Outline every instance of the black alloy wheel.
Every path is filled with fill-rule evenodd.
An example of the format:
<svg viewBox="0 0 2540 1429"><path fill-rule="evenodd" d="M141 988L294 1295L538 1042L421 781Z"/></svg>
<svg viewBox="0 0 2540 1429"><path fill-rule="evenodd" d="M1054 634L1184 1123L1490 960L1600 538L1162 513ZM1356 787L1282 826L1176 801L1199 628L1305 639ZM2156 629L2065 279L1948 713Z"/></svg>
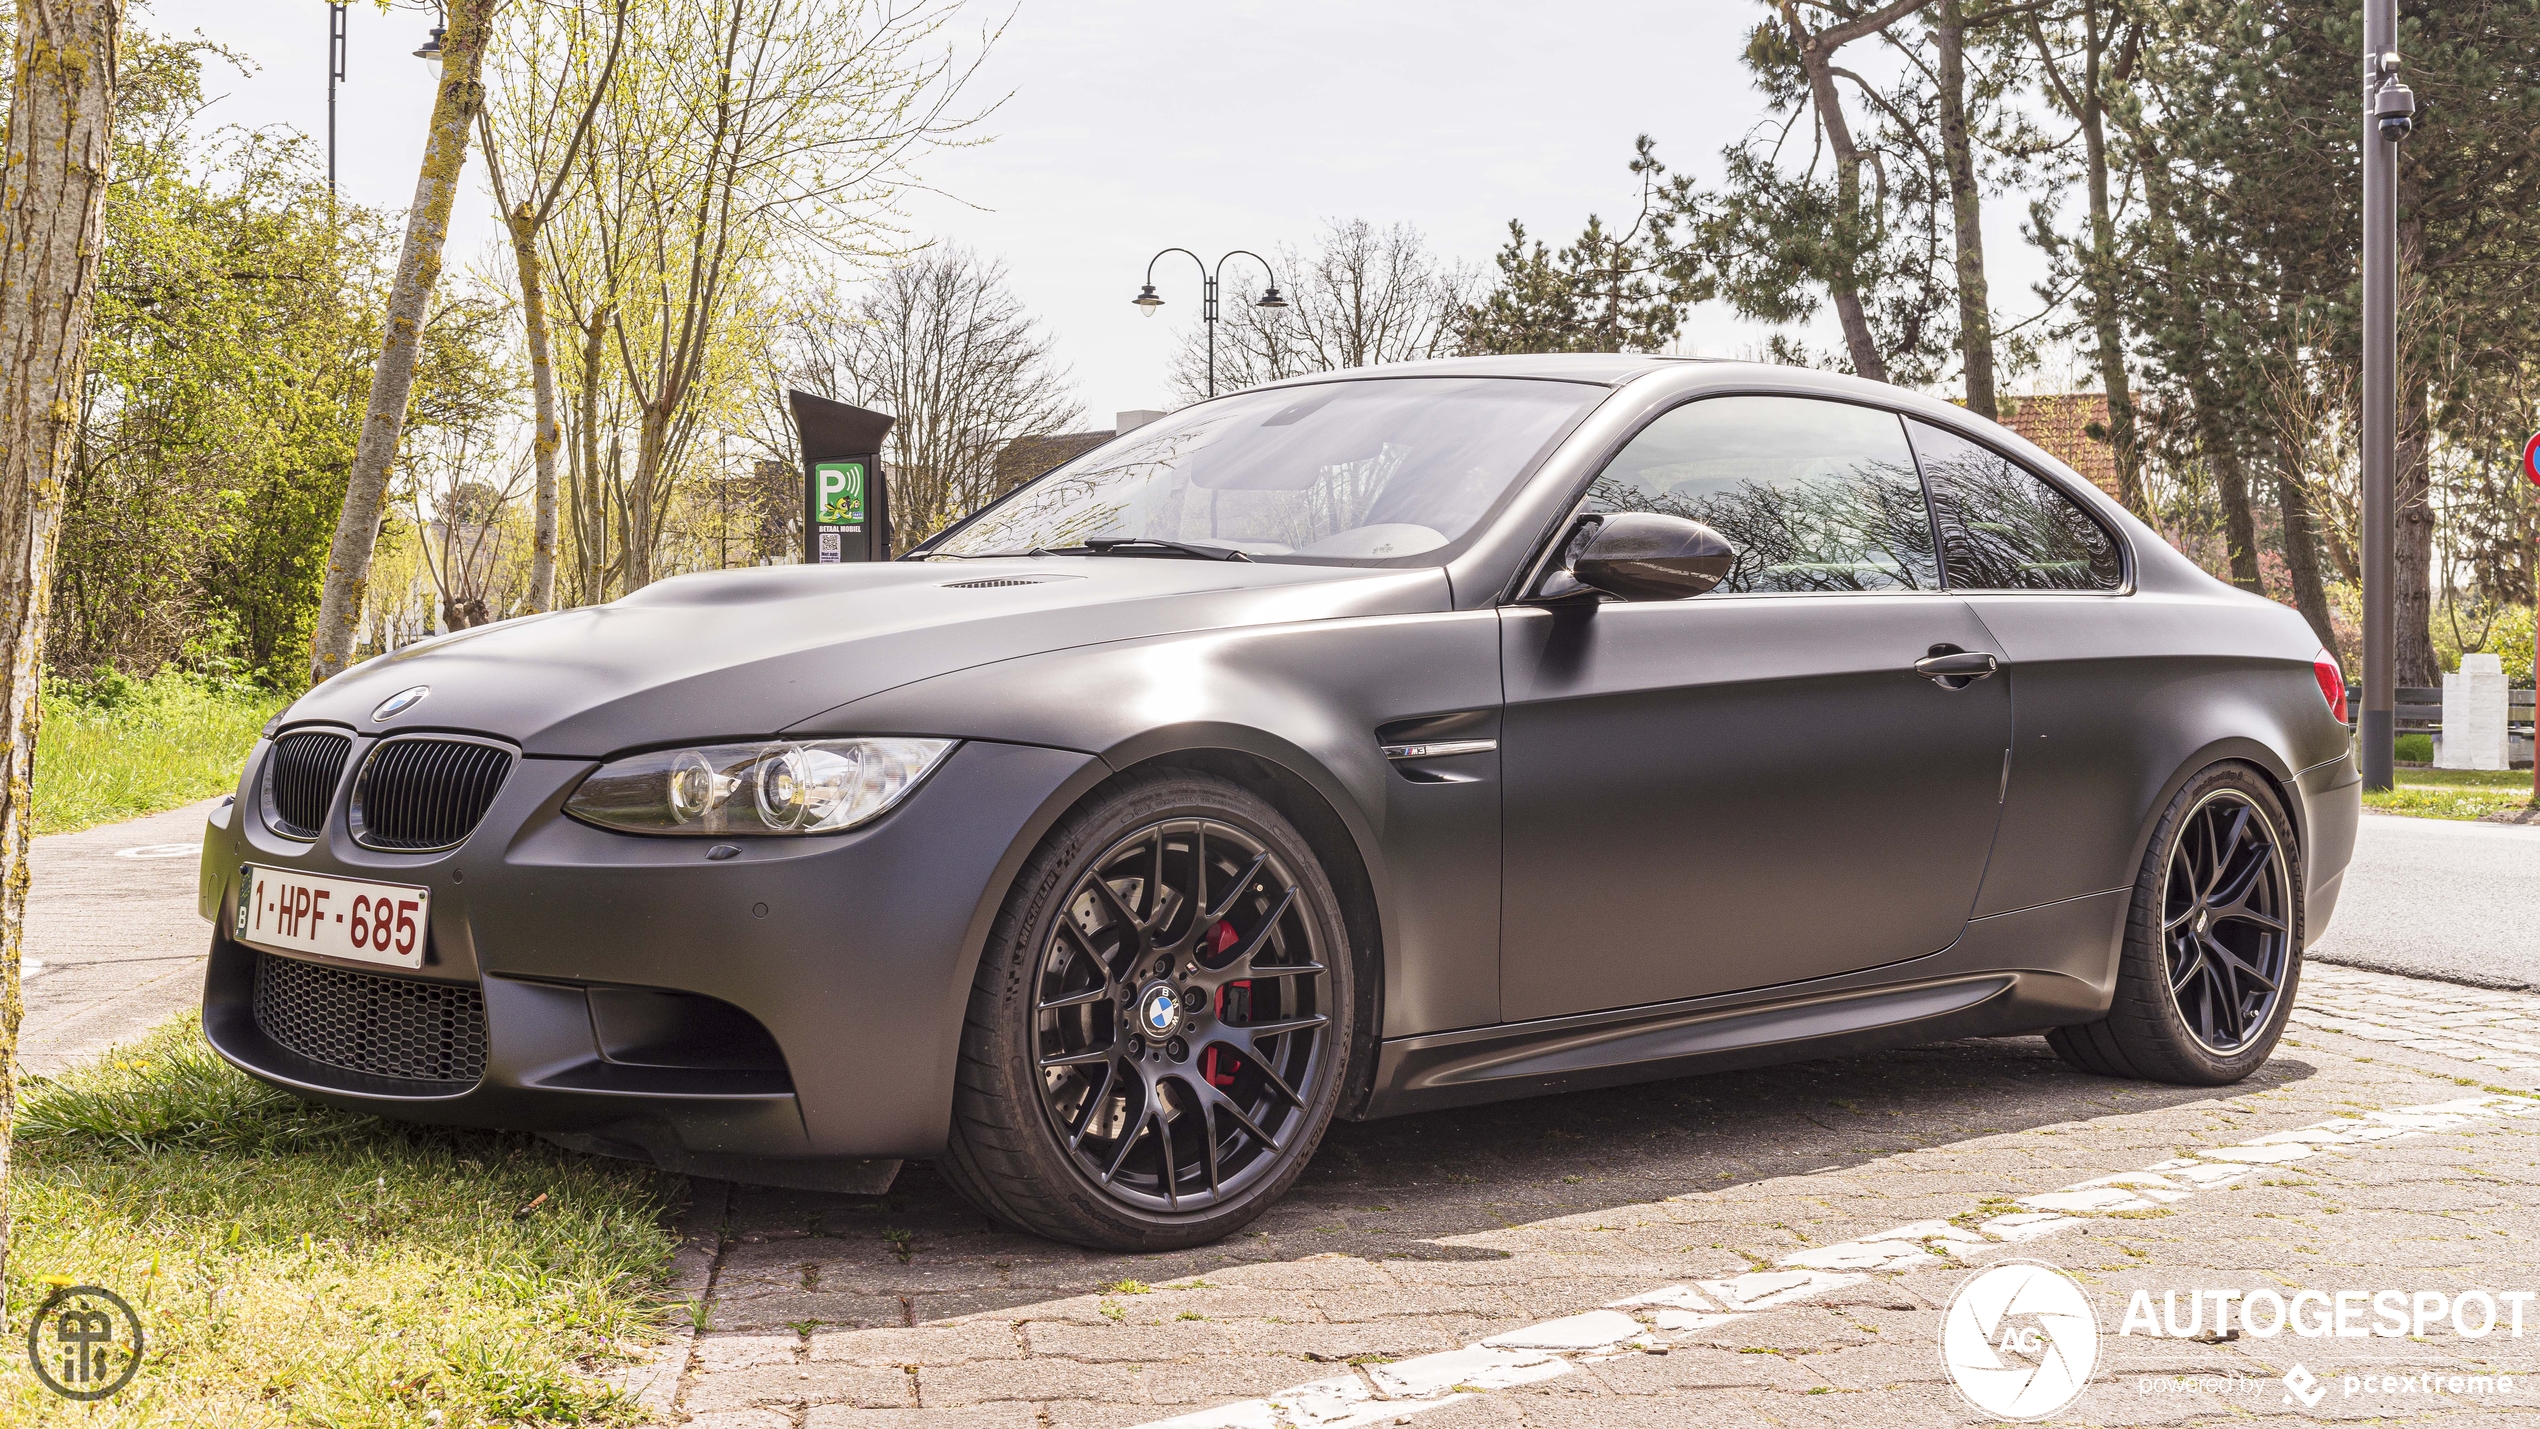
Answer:
<svg viewBox="0 0 2540 1429"><path fill-rule="evenodd" d="M1306 844L1277 812L1242 788L1206 775L1177 773L1137 782L1069 815L1024 868L984 957L968 1020L947 1178L990 1214L1038 1234L1111 1249L1159 1249L1214 1240L1254 1217L1294 1179L1333 1115L1355 1025L1348 940L1331 887Z"/></svg>
<svg viewBox="0 0 2540 1429"><path fill-rule="evenodd" d="M2205 795L2188 813L2171 854L2164 883L2162 932L2172 1001L2189 1032L2203 1049L2220 1058L2246 1049L2269 1023L2283 992L2291 951L2291 892L2279 840L2267 816L2244 791L2225 786Z"/></svg>
<svg viewBox="0 0 2540 1429"><path fill-rule="evenodd" d="M2279 796L2264 775L2246 765L2226 763L2198 772L2173 798L2156 826L2134 888L2112 1006L2099 1021L2050 1030L2047 1040L2067 1063L2093 1073L2195 1085L2223 1085L2246 1078L2270 1057L2292 1006L2300 973L2303 927L2301 851Z"/></svg>
<svg viewBox="0 0 2540 1429"><path fill-rule="evenodd" d="M1152 823L1100 855L1070 890L1042 955L1035 1026L1042 1107L1086 1174L1121 1200L1153 1210L1203 1209L1221 1202L1277 1163L1284 1136L1300 1127L1308 1103L1296 1087L1313 1082L1331 1055L1328 973L1310 921L1297 907L1300 886L1261 841L1217 819Z"/></svg>

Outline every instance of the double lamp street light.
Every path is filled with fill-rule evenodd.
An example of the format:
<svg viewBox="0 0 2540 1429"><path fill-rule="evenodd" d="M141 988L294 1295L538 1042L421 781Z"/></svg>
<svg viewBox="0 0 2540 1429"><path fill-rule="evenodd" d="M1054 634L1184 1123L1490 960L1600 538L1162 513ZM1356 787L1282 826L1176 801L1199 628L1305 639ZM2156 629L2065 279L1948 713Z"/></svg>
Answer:
<svg viewBox="0 0 2540 1429"><path fill-rule="evenodd" d="M1146 268L1146 280L1133 303L1150 317L1165 303L1153 284L1153 264L1168 254L1179 252L1191 257L1199 267L1203 280L1202 320L1205 326L1207 359L1206 394L1209 399L1217 395L1214 356L1215 327L1220 317L1220 273L1225 262L1238 255L1251 258L1262 267L1269 284L1252 305L1258 309L1277 310L1289 307L1266 260L1248 250L1233 250L1221 256L1214 268L1189 249L1169 246L1151 257Z"/></svg>

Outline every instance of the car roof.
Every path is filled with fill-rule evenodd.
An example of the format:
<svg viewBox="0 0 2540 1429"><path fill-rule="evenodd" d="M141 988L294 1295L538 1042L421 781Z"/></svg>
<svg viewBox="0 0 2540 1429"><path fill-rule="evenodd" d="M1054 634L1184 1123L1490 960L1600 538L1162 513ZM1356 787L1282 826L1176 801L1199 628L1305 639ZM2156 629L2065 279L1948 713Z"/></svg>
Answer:
<svg viewBox="0 0 2540 1429"><path fill-rule="evenodd" d="M1385 378L1479 376L1573 381L1615 386L1660 368L1715 361L1703 358L1652 354L1594 353L1540 353L1436 359L1303 374L1264 386L1304 385L1341 380L1369 380Z"/></svg>

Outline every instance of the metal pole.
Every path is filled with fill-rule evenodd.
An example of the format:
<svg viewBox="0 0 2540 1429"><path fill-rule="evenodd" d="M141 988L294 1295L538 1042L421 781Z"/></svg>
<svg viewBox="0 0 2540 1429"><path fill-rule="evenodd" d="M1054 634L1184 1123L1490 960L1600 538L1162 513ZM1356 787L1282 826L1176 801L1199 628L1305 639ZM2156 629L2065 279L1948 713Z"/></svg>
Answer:
<svg viewBox="0 0 2540 1429"><path fill-rule="evenodd" d="M328 172L330 198L335 197L337 186L337 86L346 76L346 4L338 0L331 0L329 7L329 65L327 127Z"/></svg>
<svg viewBox="0 0 2540 1429"><path fill-rule="evenodd" d="M2364 671L2358 734L2364 784L2368 790L2388 790L2394 786L2395 622L2394 500L2397 426L2396 319L2397 251L2396 206L2397 139L2383 131L2382 90L2395 79L2396 0L2364 0L2365 92L2362 161L2362 335L2363 361L2361 478L2363 505Z"/></svg>
<svg viewBox="0 0 2540 1429"><path fill-rule="evenodd" d="M1205 325L1207 356L1207 395L1211 400L1217 395L1214 361L1214 332L1218 317L1218 280L1213 273L1205 276L1204 283L1203 319Z"/></svg>

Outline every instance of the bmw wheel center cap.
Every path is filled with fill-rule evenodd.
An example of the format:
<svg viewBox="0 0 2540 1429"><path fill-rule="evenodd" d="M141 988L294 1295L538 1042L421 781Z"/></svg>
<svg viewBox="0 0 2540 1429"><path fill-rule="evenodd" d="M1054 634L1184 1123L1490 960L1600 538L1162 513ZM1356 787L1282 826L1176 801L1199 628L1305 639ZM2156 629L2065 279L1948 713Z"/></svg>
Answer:
<svg viewBox="0 0 2540 1429"><path fill-rule="evenodd" d="M1161 1040L1171 1037L1180 1030L1183 1020L1179 994L1173 986L1160 982L1149 986L1137 1002L1137 1015L1141 1031L1151 1039Z"/></svg>

